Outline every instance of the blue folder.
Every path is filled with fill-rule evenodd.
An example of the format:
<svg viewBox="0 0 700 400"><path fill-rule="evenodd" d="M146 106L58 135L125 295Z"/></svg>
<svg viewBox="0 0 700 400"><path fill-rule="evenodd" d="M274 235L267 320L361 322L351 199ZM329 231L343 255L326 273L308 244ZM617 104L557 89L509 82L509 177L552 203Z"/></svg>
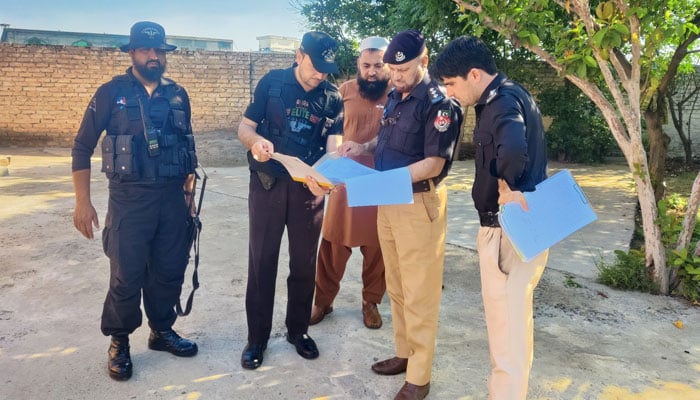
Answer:
<svg viewBox="0 0 700 400"><path fill-rule="evenodd" d="M349 158L343 157L334 152L325 155L314 164L313 168L334 184L345 183L349 207L398 204L409 204L413 202L413 194L410 173L406 167L385 171L378 171L363 165Z"/></svg>
<svg viewBox="0 0 700 400"><path fill-rule="evenodd" d="M403 167L384 171L376 171L372 174L357 176L345 180L348 203L349 207L377 205L413 204L413 193L410 173L407 167Z"/></svg>
<svg viewBox="0 0 700 400"><path fill-rule="evenodd" d="M335 152L326 154L313 165L312 167L334 184L345 183L348 178L376 173L377 171L371 168L361 164L349 158L340 156Z"/></svg>
<svg viewBox="0 0 700 400"><path fill-rule="evenodd" d="M529 261L545 250L597 219L596 215L582 190L568 170L562 170L544 181L537 185L535 191L524 193L530 211L525 211L516 203L509 203L502 206L499 213L499 223L523 261Z"/></svg>

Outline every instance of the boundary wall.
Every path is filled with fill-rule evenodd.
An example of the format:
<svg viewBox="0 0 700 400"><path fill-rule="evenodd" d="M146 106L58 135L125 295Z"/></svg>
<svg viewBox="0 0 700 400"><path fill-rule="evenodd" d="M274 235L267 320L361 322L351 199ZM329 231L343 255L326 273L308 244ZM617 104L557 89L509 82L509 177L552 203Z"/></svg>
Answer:
<svg viewBox="0 0 700 400"><path fill-rule="evenodd" d="M96 89L116 75L122 74L132 64L128 54L112 48L85 48L70 46L31 45L0 43L0 146L44 146L69 147L79 127L84 111ZM288 67L294 62L294 55L285 53L233 52L225 51L177 50L167 54L167 75L186 88L191 100L193 128L195 133L223 130L234 131L250 101L257 81L271 69Z"/></svg>

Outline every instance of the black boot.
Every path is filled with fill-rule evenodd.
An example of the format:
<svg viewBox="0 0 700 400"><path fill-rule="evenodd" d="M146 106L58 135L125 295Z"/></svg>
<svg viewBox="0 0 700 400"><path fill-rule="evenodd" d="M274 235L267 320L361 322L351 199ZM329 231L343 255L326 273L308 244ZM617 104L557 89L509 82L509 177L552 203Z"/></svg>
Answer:
<svg viewBox="0 0 700 400"><path fill-rule="evenodd" d="M110 377L115 380L121 381L128 380L132 375L132 371L133 367L130 356L130 349L128 336L112 336L108 353L108 369Z"/></svg>
<svg viewBox="0 0 700 400"><path fill-rule="evenodd" d="M180 337L172 328L164 331L159 331L151 330L150 336L148 342L148 347L153 350L170 352L171 354L182 357L191 357L197 354L198 350L196 343L187 339Z"/></svg>

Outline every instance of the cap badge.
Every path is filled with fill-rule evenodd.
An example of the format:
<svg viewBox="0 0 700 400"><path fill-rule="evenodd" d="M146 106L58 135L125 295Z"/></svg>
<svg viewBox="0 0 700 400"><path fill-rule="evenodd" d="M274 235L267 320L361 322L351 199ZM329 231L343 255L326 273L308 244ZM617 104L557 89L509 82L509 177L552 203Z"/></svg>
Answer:
<svg viewBox="0 0 700 400"><path fill-rule="evenodd" d="M152 39L157 36L159 35L159 34L158 30L152 27L145 27L141 32L146 35L150 37Z"/></svg>
<svg viewBox="0 0 700 400"><path fill-rule="evenodd" d="M400 62L404 61L406 57L404 53L400 51L398 51L395 55L395 60L396 62Z"/></svg>
<svg viewBox="0 0 700 400"><path fill-rule="evenodd" d="M323 60L329 63L333 63L335 60L335 54L333 50L331 49L327 49L322 52Z"/></svg>

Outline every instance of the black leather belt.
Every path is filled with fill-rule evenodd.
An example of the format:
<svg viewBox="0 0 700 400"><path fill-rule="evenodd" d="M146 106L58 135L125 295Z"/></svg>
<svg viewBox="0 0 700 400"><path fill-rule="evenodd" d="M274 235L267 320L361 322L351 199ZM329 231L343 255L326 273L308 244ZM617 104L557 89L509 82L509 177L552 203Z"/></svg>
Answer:
<svg viewBox="0 0 700 400"><path fill-rule="evenodd" d="M434 179L435 178L431 178L427 179L412 183L413 193L419 193L428 192L432 190L431 186L431 182L433 182L433 186L434 188L437 184Z"/></svg>
<svg viewBox="0 0 700 400"><path fill-rule="evenodd" d="M499 221L498 218L498 212L479 212L480 224L481 226L486 227L500 227Z"/></svg>

